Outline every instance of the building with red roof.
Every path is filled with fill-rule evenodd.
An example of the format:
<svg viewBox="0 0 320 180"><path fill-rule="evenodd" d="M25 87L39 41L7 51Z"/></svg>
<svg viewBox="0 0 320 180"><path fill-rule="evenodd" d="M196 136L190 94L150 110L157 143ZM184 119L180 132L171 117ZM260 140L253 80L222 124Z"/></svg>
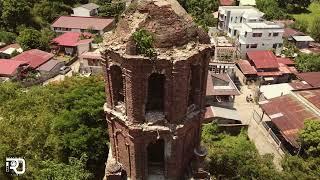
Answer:
<svg viewBox="0 0 320 180"><path fill-rule="evenodd" d="M28 68L29 64L23 61L16 61L5 59L0 59L0 77L12 77L16 76L20 73L24 71L24 70Z"/></svg>
<svg viewBox="0 0 320 180"><path fill-rule="evenodd" d="M286 95L270 99L259 103L263 111L263 115L265 114L269 117L270 121L267 121L267 123L275 134L276 134L281 141L284 146L288 151L292 153L296 153L300 146L298 142L298 135L299 131L303 129L305 120L320 120L320 88L309 88L311 89L294 90L290 93Z"/></svg>
<svg viewBox="0 0 320 180"><path fill-rule="evenodd" d="M82 54L82 53L90 50L91 44L93 40L91 37L93 36L93 35L89 33L71 32L67 32L52 40L51 45L52 50L57 53L63 52L66 56L67 55L73 56Z"/></svg>
<svg viewBox="0 0 320 180"><path fill-rule="evenodd" d="M53 30L58 33L70 32L78 32L93 31L98 34L102 35L103 33L112 29L114 25L114 19L112 18L108 18L90 17L70 16L62 16L58 18L51 25Z"/></svg>
<svg viewBox="0 0 320 180"><path fill-rule="evenodd" d="M30 68L35 69L37 68L51 59L52 59L54 55L50 53L36 49L32 49L27 51L26 51L12 58L11 61L17 61L26 63L30 65Z"/></svg>
<svg viewBox="0 0 320 180"><path fill-rule="evenodd" d="M265 81L263 82L267 84L280 83L284 83L289 81L297 71L294 66L294 62L290 59L286 58L277 58L272 51L258 50L260 51L251 51L247 52L247 56L248 60L240 60L236 62L238 69L238 76L242 77L243 82L247 82L249 80L256 80L260 77Z"/></svg>

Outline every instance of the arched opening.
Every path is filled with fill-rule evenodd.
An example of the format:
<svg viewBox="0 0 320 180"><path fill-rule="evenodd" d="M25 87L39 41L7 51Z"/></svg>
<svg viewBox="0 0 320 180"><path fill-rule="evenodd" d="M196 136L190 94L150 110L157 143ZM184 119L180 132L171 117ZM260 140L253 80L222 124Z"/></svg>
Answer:
<svg viewBox="0 0 320 180"><path fill-rule="evenodd" d="M113 104L116 106L123 103L124 101L124 92L123 87L124 89L123 78L122 71L120 67L116 65L114 65L110 67L111 80L112 86L113 102L114 100Z"/></svg>
<svg viewBox="0 0 320 180"><path fill-rule="evenodd" d="M162 74L154 73L150 75L148 82L148 91L146 109L146 113L149 112L163 112L164 108L164 104L165 86L165 76Z"/></svg>
<svg viewBox="0 0 320 180"><path fill-rule="evenodd" d="M147 148L148 162L148 174L151 175L163 175L164 171L165 158L164 153L164 145L165 147L164 140L162 139L160 139L155 142L151 142L148 146Z"/></svg>
<svg viewBox="0 0 320 180"><path fill-rule="evenodd" d="M196 101L197 95L200 91L201 87L201 69L200 65L192 65L191 68L191 74L189 91L188 102L188 106L195 104L196 106Z"/></svg>

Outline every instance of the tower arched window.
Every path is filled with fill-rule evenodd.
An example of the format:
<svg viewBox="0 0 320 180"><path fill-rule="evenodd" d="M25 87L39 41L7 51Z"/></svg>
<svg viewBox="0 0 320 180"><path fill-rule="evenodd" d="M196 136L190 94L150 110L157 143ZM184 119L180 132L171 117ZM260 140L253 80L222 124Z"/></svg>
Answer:
<svg viewBox="0 0 320 180"><path fill-rule="evenodd" d="M147 101L145 109L146 109L146 112L153 112L151 111L158 112L163 112L164 110L164 105L165 85L165 75L157 73L152 73L154 74L151 74L148 80L148 84Z"/></svg>
<svg viewBox="0 0 320 180"><path fill-rule="evenodd" d="M113 102L114 106L116 106L124 102L124 91L123 76L122 71L120 67L116 65L114 65L110 67L111 80L112 86Z"/></svg>

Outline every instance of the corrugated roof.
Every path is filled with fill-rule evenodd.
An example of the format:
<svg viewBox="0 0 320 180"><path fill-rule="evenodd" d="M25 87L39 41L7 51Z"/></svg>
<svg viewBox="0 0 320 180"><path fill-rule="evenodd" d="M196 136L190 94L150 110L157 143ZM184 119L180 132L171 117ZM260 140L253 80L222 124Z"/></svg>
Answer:
<svg viewBox="0 0 320 180"><path fill-rule="evenodd" d="M295 64L293 60L289 58L277 58L279 57L276 58L278 63L281 63L287 65L294 65Z"/></svg>
<svg viewBox="0 0 320 180"><path fill-rule="evenodd" d="M305 73L300 73L296 74L298 77L304 81L305 81L309 84L314 87L320 87L320 72L309 72Z"/></svg>
<svg viewBox="0 0 320 180"><path fill-rule="evenodd" d="M17 61L21 61L30 64L30 67L35 69L46 62L50 60L54 55L50 53L46 52L37 49L33 49L24 52L12 58L12 60Z"/></svg>
<svg viewBox="0 0 320 180"><path fill-rule="evenodd" d="M254 74L258 74L257 73L256 69L252 66L251 65L247 60L239 60L236 62L240 69L244 75Z"/></svg>
<svg viewBox="0 0 320 180"><path fill-rule="evenodd" d="M88 17L68 16L61 16L53 22L52 27L68 28L75 29L85 29L102 30L109 26L113 24L114 19L112 18L104 18Z"/></svg>
<svg viewBox="0 0 320 180"><path fill-rule="evenodd" d="M52 70L56 65L60 63L60 61L56 60L52 60L54 59L50 60L39 67L38 66L37 70L42 71L46 71L48 72Z"/></svg>
<svg viewBox="0 0 320 180"><path fill-rule="evenodd" d="M310 119L319 119L319 117L294 96L292 94L288 94L283 96L271 99L260 104L260 105L263 110L271 119L271 120L277 127L286 140L294 146L298 148L297 138L298 140L298 133L304 126L304 121ZM281 114L281 116L274 116L277 114ZM305 90L302 92L306 92L310 90Z"/></svg>
<svg viewBox="0 0 320 180"><path fill-rule="evenodd" d="M303 35L305 34L297 30L290 28L285 28L284 31L283 37L286 37L287 38L291 36L302 35Z"/></svg>
<svg viewBox="0 0 320 180"><path fill-rule="evenodd" d="M85 39L81 40L80 38L82 34L83 35L86 37L90 37L93 35L89 33L71 32L67 32L59 36L52 40L53 43L56 43L61 46L69 46L74 47L80 44L87 44L93 41L93 39Z"/></svg>
<svg viewBox="0 0 320 180"><path fill-rule="evenodd" d="M253 61L254 64L256 68L260 69L271 68L278 68L279 66L277 62L277 61L276 57L272 51L263 50L259 50L257 51L251 51L247 52L247 55L250 60Z"/></svg>
<svg viewBox="0 0 320 180"><path fill-rule="evenodd" d="M16 71L18 67L25 64L26 65L27 65L26 62L22 61L16 61L5 59L0 59L0 75L9 76L13 75Z"/></svg>
<svg viewBox="0 0 320 180"><path fill-rule="evenodd" d="M312 37L308 36L292 36L292 38L296 41L306 41L311 42L315 41Z"/></svg>
<svg viewBox="0 0 320 180"><path fill-rule="evenodd" d="M225 96L234 95L240 95L240 93L239 91L230 78L228 74L214 74L209 72L208 74L207 83L207 88L206 95L208 96L212 96L227 95ZM215 84L215 82L214 78L216 78L225 81L229 85L225 86L220 86Z"/></svg>

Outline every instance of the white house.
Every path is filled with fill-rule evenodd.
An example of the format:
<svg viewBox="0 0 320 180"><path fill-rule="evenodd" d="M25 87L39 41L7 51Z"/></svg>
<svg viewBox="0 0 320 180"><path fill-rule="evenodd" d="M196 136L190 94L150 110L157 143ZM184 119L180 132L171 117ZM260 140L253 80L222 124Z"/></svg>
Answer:
<svg viewBox="0 0 320 180"><path fill-rule="evenodd" d="M218 29L226 32L228 36L236 39L238 52L241 57L245 56L247 51L260 50L266 50L275 49L277 54L281 53L283 41L282 37L284 32L284 26L281 24L277 24L272 22L266 21L263 18L264 13L260 12L259 10L251 6L219 6L219 16Z"/></svg>
<svg viewBox="0 0 320 180"><path fill-rule="evenodd" d="M255 6L256 4L256 0L238 0L239 2L239 6Z"/></svg>
<svg viewBox="0 0 320 180"><path fill-rule="evenodd" d="M75 8L73 8L73 12L72 16L76 16L89 17L98 15L98 11L99 5L98 5L94 3L87 3L89 4L85 4Z"/></svg>

